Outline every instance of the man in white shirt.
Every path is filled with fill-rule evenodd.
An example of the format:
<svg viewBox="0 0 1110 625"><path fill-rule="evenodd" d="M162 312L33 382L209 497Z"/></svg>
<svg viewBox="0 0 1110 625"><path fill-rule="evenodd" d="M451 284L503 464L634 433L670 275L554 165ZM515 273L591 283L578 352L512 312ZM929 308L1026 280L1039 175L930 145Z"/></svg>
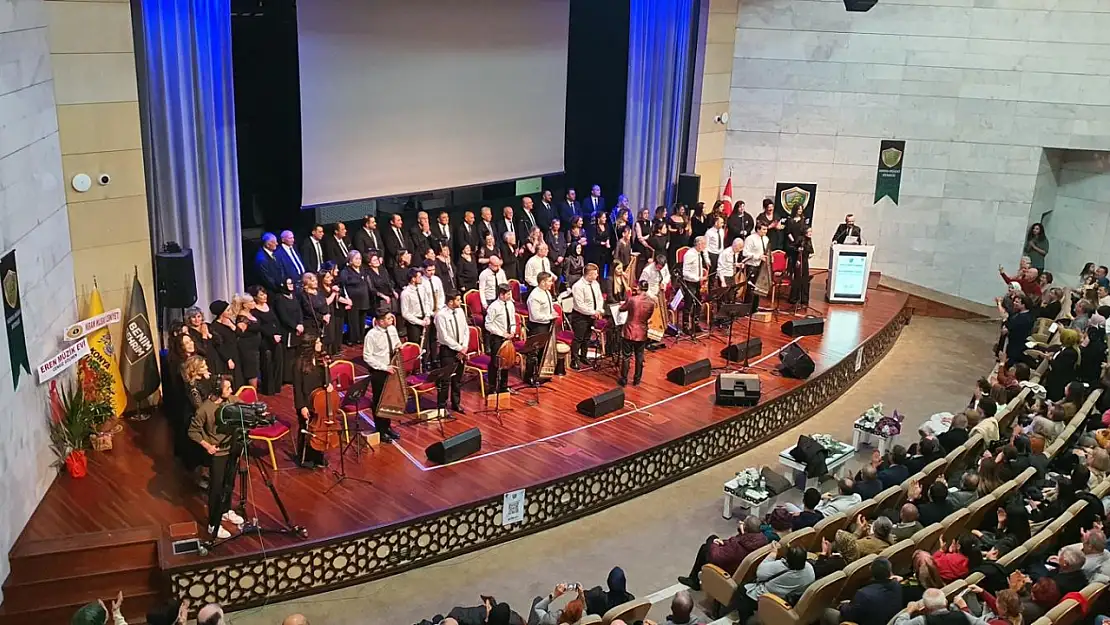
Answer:
<svg viewBox="0 0 1110 625"><path fill-rule="evenodd" d="M696 238L694 247L687 250L682 263L682 278L684 286L684 299L685 305L682 312L682 319L684 328L690 335L702 330L698 319L700 315L701 305L700 296L701 280L708 275L709 263L708 255L706 251L706 238L702 236Z"/></svg>
<svg viewBox="0 0 1110 625"><path fill-rule="evenodd" d="M450 393L451 410L460 414L465 413L461 406L461 381L467 356L467 348L469 341L469 331L466 314L462 306L461 294L454 294L447 299L446 306L437 312L435 318L436 335L439 348L438 358L441 367L454 366L449 382L441 379L438 383L437 394L437 407L445 408Z"/></svg>
<svg viewBox="0 0 1110 625"><path fill-rule="evenodd" d="M512 300L512 290L506 282L497 286L497 299L486 309L485 322L487 345L487 352L490 356L488 375L490 386L487 390L489 394L495 394L506 391L508 380L508 367L512 363L504 363L507 367L503 369L497 355L503 341L512 340L518 331L515 306Z"/></svg>
<svg viewBox="0 0 1110 625"><path fill-rule="evenodd" d="M422 300L428 304L429 315L433 317L437 312L445 307L447 298L441 278L436 275L436 261L428 260L423 263L424 275L419 287ZM427 351L425 356L429 365L434 366L438 364L438 352L433 348L437 343L436 327L434 323L428 327L429 336L424 340Z"/></svg>
<svg viewBox="0 0 1110 625"><path fill-rule="evenodd" d="M408 270L408 283L400 294L400 304L402 316L406 323L407 340L423 347L422 342L424 332L431 323L434 312L430 298L426 297L427 290L420 287L423 281L423 273L415 267Z"/></svg>
<svg viewBox="0 0 1110 625"><path fill-rule="evenodd" d="M537 279L537 286L530 291L527 299L528 319L526 323L527 330L529 337L554 331L554 322L557 317L553 293L554 277L549 271L539 272ZM530 381L535 372L536 365L541 354L535 353L528 357L524 374L524 380Z"/></svg>
<svg viewBox="0 0 1110 625"><path fill-rule="evenodd" d="M731 246L719 256L717 267L717 274L720 285L725 288L729 288L737 284L737 278L743 279L745 275L737 276L737 271L743 273L743 257L742 255L744 240L736 237L732 242Z"/></svg>
<svg viewBox="0 0 1110 625"><path fill-rule="evenodd" d="M549 246L545 243L541 243L536 250L536 254L525 263L524 280L528 287L533 289L537 286L538 280L538 276L542 273L552 274L551 262L548 257L549 251Z"/></svg>
<svg viewBox="0 0 1110 625"><path fill-rule="evenodd" d="M745 240L742 255L748 281L753 283L757 280L762 264L768 261L768 250L769 242L767 234L767 225L757 223L756 230ZM759 296L755 294L754 289L749 289L753 312L759 309Z"/></svg>
<svg viewBox="0 0 1110 625"><path fill-rule="evenodd" d="M654 299L658 298L661 290L665 293L666 287L671 283L671 277L669 269L667 265L666 255L660 254L655 257L653 262L647 265L641 273L639 280L647 283L647 293Z"/></svg>
<svg viewBox="0 0 1110 625"><path fill-rule="evenodd" d="M373 401L374 425L383 443L389 443L401 437L392 428L390 419L379 415L377 407L382 397L386 381L393 370L391 364L393 352L400 347L401 341L397 333L394 314L388 312L381 312L377 316L373 325L364 338L363 359L368 367Z"/></svg>
<svg viewBox="0 0 1110 625"><path fill-rule="evenodd" d="M587 350L594 321L602 318L604 309L604 300L600 286L597 281L600 270L596 264L591 263L585 266L583 279L577 281L571 289L574 309L571 313L571 323L574 333L574 337L571 348L571 365L572 369L578 369L587 363Z"/></svg>
<svg viewBox="0 0 1110 625"><path fill-rule="evenodd" d="M479 276L478 284L478 288L482 302L484 308L488 308L491 303L497 299L497 290L500 285L508 285L508 280L506 275L502 268L502 262L499 256L490 256L487 268L483 270Z"/></svg>
<svg viewBox="0 0 1110 625"><path fill-rule="evenodd" d="M709 256L711 272L716 270L719 260L719 255L726 250L725 243L727 233L724 224L723 217L715 217L713 226L706 233L706 250Z"/></svg>

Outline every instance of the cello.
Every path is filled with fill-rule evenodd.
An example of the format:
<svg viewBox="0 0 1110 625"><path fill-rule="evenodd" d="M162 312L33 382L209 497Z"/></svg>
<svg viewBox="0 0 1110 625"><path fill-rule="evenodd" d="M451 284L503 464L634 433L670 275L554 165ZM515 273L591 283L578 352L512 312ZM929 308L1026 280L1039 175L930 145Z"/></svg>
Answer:
<svg viewBox="0 0 1110 625"><path fill-rule="evenodd" d="M325 374L325 386L316 389L310 394L311 413L306 429L309 433L309 445L314 449L323 453L329 450L338 448L341 443L339 434L341 427L337 419L342 417L340 406L341 400L339 393L330 380L329 360L326 356L321 359Z"/></svg>

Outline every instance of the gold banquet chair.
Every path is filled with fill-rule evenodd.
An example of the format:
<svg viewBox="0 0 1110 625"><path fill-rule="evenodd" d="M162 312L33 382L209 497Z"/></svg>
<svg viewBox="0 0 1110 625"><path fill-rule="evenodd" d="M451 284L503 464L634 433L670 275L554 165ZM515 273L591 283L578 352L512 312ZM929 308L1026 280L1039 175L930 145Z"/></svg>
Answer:
<svg viewBox="0 0 1110 625"><path fill-rule="evenodd" d="M819 621L827 607L834 604L847 580L844 571L838 571L812 583L808 586L795 606L791 606L778 596L767 593L760 596L758 600L757 617L760 625L808 625Z"/></svg>

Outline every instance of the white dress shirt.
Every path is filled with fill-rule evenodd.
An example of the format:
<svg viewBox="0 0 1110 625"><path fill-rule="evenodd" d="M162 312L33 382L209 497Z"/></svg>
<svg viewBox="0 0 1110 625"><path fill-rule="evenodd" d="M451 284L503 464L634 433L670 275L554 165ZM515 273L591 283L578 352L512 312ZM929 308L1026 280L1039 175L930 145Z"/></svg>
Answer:
<svg viewBox="0 0 1110 625"><path fill-rule="evenodd" d="M483 305L486 309L497 297L497 287L502 284L508 284L508 280L503 269L500 269L495 273L488 267L481 272L478 282L479 290Z"/></svg>
<svg viewBox="0 0 1110 625"><path fill-rule="evenodd" d="M584 278L575 282L571 290L572 292L574 311L587 315L592 315L603 312L604 300L600 287L597 281L589 281Z"/></svg>
<svg viewBox="0 0 1110 625"><path fill-rule="evenodd" d="M435 322L437 342L456 352L465 352L469 342L469 333L466 314L461 306L454 309L446 306L436 313Z"/></svg>
<svg viewBox="0 0 1110 625"><path fill-rule="evenodd" d="M753 233L747 237L744 242L743 251L744 265L758 267L762 262L762 256L766 254L768 243L768 237L764 236L762 237L757 233Z"/></svg>
<svg viewBox="0 0 1110 625"><path fill-rule="evenodd" d="M650 262L644 269L641 274L639 280L647 282L647 294L653 298L657 298L661 288L664 289L670 284L671 278L669 269L665 263L661 270L657 268L654 262Z"/></svg>
<svg viewBox="0 0 1110 625"><path fill-rule="evenodd" d="M364 341L363 359L371 369L382 371L388 371L390 367L392 352L400 346L401 342L395 326L390 326L384 329L375 323L372 328L367 332Z"/></svg>
<svg viewBox="0 0 1110 625"><path fill-rule="evenodd" d="M446 299L442 281L439 276L424 276L419 286L421 297L428 307L427 310L434 314L446 306Z"/></svg>
<svg viewBox="0 0 1110 625"><path fill-rule="evenodd" d="M508 339L513 337L517 333L516 314L515 307L512 300L502 300L498 299L488 307L485 317L485 329L492 334Z"/></svg>
<svg viewBox="0 0 1110 625"><path fill-rule="evenodd" d="M446 225L438 222L438 226L440 230L439 238L448 243L450 243L451 237L450 230L450 224Z"/></svg>
<svg viewBox="0 0 1110 625"><path fill-rule="evenodd" d="M401 312L403 318L409 323L422 326L425 318L430 318L433 313L430 299L425 296L426 290L422 289L418 286L410 284L403 288L400 296Z"/></svg>
<svg viewBox="0 0 1110 625"><path fill-rule="evenodd" d="M702 280L704 271L703 270L708 267L708 258L705 252L698 253L696 248L691 247L687 251L684 257L682 267L682 276L685 281L690 282L698 282Z"/></svg>
<svg viewBox="0 0 1110 625"><path fill-rule="evenodd" d="M726 278L733 277L736 273L737 265L743 264L742 249L738 250L734 247L729 247L719 255L717 270L717 274L720 280L720 284L724 287Z"/></svg>
<svg viewBox="0 0 1110 625"><path fill-rule="evenodd" d="M317 259L322 263L325 259L320 242L314 237L310 237ZM317 266L312 268L314 272L315 271L319 271L320 267L318 264Z"/></svg>
<svg viewBox="0 0 1110 625"><path fill-rule="evenodd" d="M724 242L725 238L725 232L724 228L711 228L705 233L706 247L706 251L710 254L720 254L725 248Z"/></svg>
<svg viewBox="0 0 1110 625"><path fill-rule="evenodd" d="M555 304L553 296L550 292L540 288L535 288L529 294L527 302L529 320L534 323L546 324L552 322L556 317Z"/></svg>
<svg viewBox="0 0 1110 625"><path fill-rule="evenodd" d="M538 282L537 278L540 272L552 273L550 261L546 256L542 257L537 255L530 258L525 265L524 280L527 285L532 288L536 287Z"/></svg>

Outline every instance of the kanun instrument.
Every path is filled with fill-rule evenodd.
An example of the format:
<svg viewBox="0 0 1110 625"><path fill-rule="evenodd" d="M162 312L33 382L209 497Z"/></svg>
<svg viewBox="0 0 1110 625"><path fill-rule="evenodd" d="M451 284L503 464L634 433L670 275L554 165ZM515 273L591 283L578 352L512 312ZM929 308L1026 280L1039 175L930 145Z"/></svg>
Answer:
<svg viewBox="0 0 1110 625"><path fill-rule="evenodd" d="M401 416L405 414L408 402L408 388L405 382L405 367L399 346L394 352L390 362L392 370L385 382L381 396L376 398L377 404L375 408L375 414L384 418Z"/></svg>

